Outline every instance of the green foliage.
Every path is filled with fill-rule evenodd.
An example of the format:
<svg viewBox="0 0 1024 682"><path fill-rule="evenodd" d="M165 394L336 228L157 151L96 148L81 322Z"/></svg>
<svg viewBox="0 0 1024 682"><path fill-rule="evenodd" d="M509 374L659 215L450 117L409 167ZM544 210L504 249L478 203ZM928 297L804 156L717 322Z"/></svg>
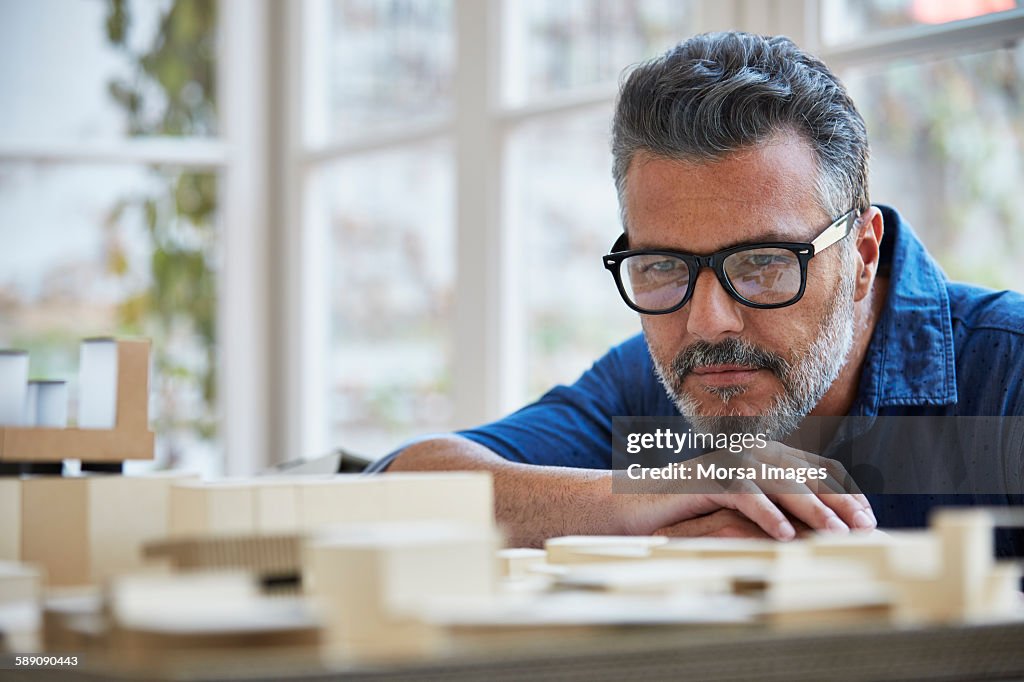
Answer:
<svg viewBox="0 0 1024 682"><path fill-rule="evenodd" d="M215 61L216 5L215 0L173 0L162 13L158 29L151 45L139 53L133 52L127 39L131 32L131 4L121 0L108 0L107 37L111 45L126 53L137 67L132 80L114 80L108 85L111 96L127 113L128 131L133 135L208 135L216 132L216 117L214 92L216 69Z"/></svg>
<svg viewBox="0 0 1024 682"><path fill-rule="evenodd" d="M215 240L216 176L211 173L151 167L154 191L121 199L111 210L106 219L108 273L126 279L137 275L129 271L129 258L119 233L129 219L142 220L148 242L150 256L147 288L121 302L117 314L122 333L144 334L153 337L155 365L159 374L161 411L157 427L170 444L172 462L175 455L175 432L188 429L208 438L216 431L211 416L216 396L215 359L217 291L213 257ZM134 3L123 0L108 0L106 32L108 42L128 58L135 68L129 78L113 80L107 85L109 94L125 113L128 133L133 136L202 136L216 133L215 76L216 1L212 0L176 0L162 4L158 29L149 44L138 50L132 23ZM202 418L187 414L176 394L190 387L198 388L203 400ZM198 364L175 346L181 340L200 349L204 360Z"/></svg>

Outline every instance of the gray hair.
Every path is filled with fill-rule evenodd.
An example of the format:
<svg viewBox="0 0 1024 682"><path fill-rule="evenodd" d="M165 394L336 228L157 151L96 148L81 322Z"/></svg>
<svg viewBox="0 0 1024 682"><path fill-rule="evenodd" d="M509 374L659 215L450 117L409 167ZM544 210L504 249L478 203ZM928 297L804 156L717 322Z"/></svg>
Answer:
<svg viewBox="0 0 1024 682"><path fill-rule="evenodd" d="M799 48L785 36L762 36L739 32L701 34L683 41L661 56L634 68L621 86L612 129L613 173L625 228L627 224L625 197L626 175L634 155L641 150L665 158L693 161L713 161L728 153L757 145L780 133L793 130L812 146L819 170L816 183L820 206L834 219L854 207L861 213L869 207L867 174L869 150L864 122L842 83L820 60Z"/></svg>

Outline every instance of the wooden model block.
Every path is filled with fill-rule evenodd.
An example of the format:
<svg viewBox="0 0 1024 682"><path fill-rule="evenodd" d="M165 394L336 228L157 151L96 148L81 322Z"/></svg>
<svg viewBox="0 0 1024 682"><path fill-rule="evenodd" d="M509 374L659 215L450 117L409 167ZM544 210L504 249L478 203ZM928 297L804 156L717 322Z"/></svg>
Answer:
<svg viewBox="0 0 1024 682"><path fill-rule="evenodd" d="M46 583L52 586L88 584L92 582L89 514L91 510L88 478L33 477L22 480L22 535L21 560L39 564L46 570Z"/></svg>
<svg viewBox="0 0 1024 682"><path fill-rule="evenodd" d="M879 594L885 591L881 582L876 580L870 569L860 562L840 559L826 559L805 557L799 560L769 563L764 578L764 589L766 596L775 607L787 609L795 605L802 609L807 605L835 603L860 604L867 594L872 604L876 602Z"/></svg>
<svg viewBox="0 0 1024 682"><path fill-rule="evenodd" d="M384 511L379 520L392 521L433 520L458 522L483 527L493 527L495 523L492 476L489 472L397 472L381 474L384 492Z"/></svg>
<svg viewBox="0 0 1024 682"><path fill-rule="evenodd" d="M142 548L145 543L156 538L167 537L169 525L169 499L172 486L195 478L187 474L166 472L135 476L97 476L90 480L90 502L95 508L90 514L90 546L93 583L130 571L141 570L145 565Z"/></svg>
<svg viewBox="0 0 1024 682"><path fill-rule="evenodd" d="M938 538L932 531L886 531L887 535L893 540L894 544L888 556L889 564L888 578L892 579L899 577L927 577L936 575L940 569L942 559L940 554L941 546Z"/></svg>
<svg viewBox="0 0 1024 682"><path fill-rule="evenodd" d="M109 649L117 662L141 667L152 674L154 666L161 667L185 660L192 662L210 657L219 659L260 656L284 650L303 649L312 654L319 643L320 626L305 604L295 599L266 598L260 595L253 577L245 573L218 571L159 576L121 576L110 584L106 599L111 628Z"/></svg>
<svg viewBox="0 0 1024 682"><path fill-rule="evenodd" d="M199 483L177 486L171 492L171 535L178 538L196 538L206 536L292 533L312 530L329 524L376 519L383 501L379 481L370 477L346 475L233 480Z"/></svg>
<svg viewBox="0 0 1024 682"><path fill-rule="evenodd" d="M27 564L5 561L0 563L0 605L25 601L36 602L41 598L41 575L38 569Z"/></svg>
<svg viewBox="0 0 1024 682"><path fill-rule="evenodd" d="M437 520L467 523L489 528L493 526L493 493L490 473L485 472L418 473L372 476L351 474L253 479L177 486L172 490L171 511L171 532L176 538L223 534L311 532L334 524L386 521Z"/></svg>
<svg viewBox="0 0 1024 682"><path fill-rule="evenodd" d="M949 510L939 510L931 519L930 525L941 541L942 571L937 588L945 607L945 616L959 620L970 620L984 616L989 577L994 567L994 519L985 509Z"/></svg>
<svg viewBox="0 0 1024 682"><path fill-rule="evenodd" d="M761 617L772 626L803 629L822 626L830 627L886 623L892 614L892 599L887 591L873 585L857 590L840 590L833 593L822 592L799 596L781 601L769 601Z"/></svg>
<svg viewBox="0 0 1024 682"><path fill-rule="evenodd" d="M484 472L401 473L372 476L343 474L321 479L306 480L298 484L300 527L306 531L333 524L355 522L436 520L457 522L488 527L493 527L493 491L490 473Z"/></svg>
<svg viewBox="0 0 1024 682"><path fill-rule="evenodd" d="M292 578L297 582L301 572L301 539L297 534L225 537L191 538L172 540L163 540L147 544L143 550L147 558L167 559L175 571L187 571L225 569L243 570L254 573L264 580Z"/></svg>
<svg viewBox="0 0 1024 682"><path fill-rule="evenodd" d="M732 577L738 569L748 571L742 567L751 565L749 561L721 560L716 561L656 559L643 561L593 563L569 565L566 573L557 578L558 586L625 594L672 596L677 594L700 595L727 594L731 592Z"/></svg>
<svg viewBox="0 0 1024 682"><path fill-rule="evenodd" d="M21 532L22 520L21 481L16 478L0 478L0 561L19 561L21 553Z"/></svg>
<svg viewBox="0 0 1024 682"><path fill-rule="evenodd" d="M25 427L0 427L0 461L57 462L67 459L78 459L91 462L118 462L130 459L153 459L155 437L148 425L149 380L149 340L118 340L117 345L117 375L116 426L111 429Z"/></svg>
<svg viewBox="0 0 1024 682"><path fill-rule="evenodd" d="M652 557L663 559L751 559L769 561L777 561L794 557L802 558L807 556L807 547L801 540L783 543L767 539L717 538L675 538L652 548Z"/></svg>
<svg viewBox="0 0 1024 682"><path fill-rule="evenodd" d="M0 562L0 651L17 652L32 652L41 650L40 634L41 626L41 575L39 570L29 565L11 562Z"/></svg>
<svg viewBox="0 0 1024 682"><path fill-rule="evenodd" d="M996 562L988 577L984 598L984 614L993 618L1012 617L1020 615L1021 607L1021 599L1020 588L1022 573L1021 566L1015 561Z"/></svg>
<svg viewBox="0 0 1024 682"><path fill-rule="evenodd" d="M261 534L294 533L300 531L299 504L299 492L294 481L273 479L271 480L258 480L255 484L255 515L256 531Z"/></svg>
<svg viewBox="0 0 1024 682"><path fill-rule="evenodd" d="M930 527L940 546L940 566L931 577L906 577L895 581L898 597L897 617L901 622L926 623L968 622L986 620L993 616L993 594L1005 591L998 587L1002 570L997 568L994 558L993 515L984 508L965 509L939 509L931 518Z"/></svg>
<svg viewBox="0 0 1024 682"><path fill-rule="evenodd" d="M506 578L521 578L527 575L531 569L546 564L547 560L547 552L541 549L531 548L508 548L498 550L497 555L502 576Z"/></svg>
<svg viewBox="0 0 1024 682"><path fill-rule="evenodd" d="M147 541L166 536L168 529L168 501L171 485L186 478L177 474L166 475L159 474L142 476L29 477L21 480L22 512L21 561L40 564L45 569L47 585L64 586L94 584L114 575L143 568L141 547Z"/></svg>
<svg viewBox="0 0 1024 682"><path fill-rule="evenodd" d="M311 531L328 526L344 523L378 521L385 515L385 505L383 481L380 477L357 475L337 475L305 481L297 487L298 495L299 525L302 530Z"/></svg>
<svg viewBox="0 0 1024 682"><path fill-rule="evenodd" d="M923 575L916 573L899 575L891 581L897 597L897 621L903 623L968 623L989 621L1011 614L1020 616L1019 585L1021 567L1012 562L996 563L994 559L994 534L995 517L992 510L983 508L952 508L937 510L930 520L930 534L939 547L939 563L930 574Z"/></svg>
<svg viewBox="0 0 1024 682"><path fill-rule="evenodd" d="M125 575L112 580L104 592L106 608L113 622L121 626L133 626L160 618L161 612L175 614L197 611L204 613L211 613L244 606L259 598L259 590L254 577L244 571L205 571L192 573L156 576L146 575Z"/></svg>
<svg viewBox="0 0 1024 682"><path fill-rule="evenodd" d="M170 512L169 535L173 537L198 537L212 535L233 535L254 533L257 529L255 496L253 486L244 482L215 482L211 483L189 482L172 486L170 493Z"/></svg>
<svg viewBox="0 0 1024 682"><path fill-rule="evenodd" d="M417 655L432 651L439 643L438 632L423 623L417 614L432 599L468 599L490 597L495 591L497 536L493 530L462 524L435 522L409 522L405 523L381 523L342 527L311 542L308 548L306 561L311 592L320 601L327 623L332 652L368 657Z"/></svg>
<svg viewBox="0 0 1024 682"><path fill-rule="evenodd" d="M934 575L939 566L938 545L930 532L898 532L888 533L876 530L869 533L852 533L848 535L828 534L815 534L809 541L808 547L814 557L857 562L863 565L872 577L882 580L891 580L906 576L928 577Z"/></svg>
<svg viewBox="0 0 1024 682"><path fill-rule="evenodd" d="M640 559L649 558L654 547L668 543L668 538L660 536L598 536L566 536L545 540L548 564L565 564Z"/></svg>
<svg viewBox="0 0 1024 682"><path fill-rule="evenodd" d="M65 588L47 589L43 602L43 642L47 651L77 651L84 652L96 649L106 642L107 623L103 608L102 596L97 589Z"/></svg>

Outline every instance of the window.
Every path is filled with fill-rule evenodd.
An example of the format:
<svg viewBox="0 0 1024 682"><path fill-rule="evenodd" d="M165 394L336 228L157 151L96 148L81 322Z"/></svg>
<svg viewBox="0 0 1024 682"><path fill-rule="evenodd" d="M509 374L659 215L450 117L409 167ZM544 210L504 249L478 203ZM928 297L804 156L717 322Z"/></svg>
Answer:
<svg viewBox="0 0 1024 682"><path fill-rule="evenodd" d="M305 35L310 36L301 68L307 79L302 118L309 181L302 190L306 240L327 245L330 253L320 278L307 278L307 292L325 288L331 293L311 308L305 333L324 337L314 355L327 358L322 371L307 371L306 413L318 415L304 431L305 451L341 446L369 456L381 456L407 438L495 418L559 382L574 381L605 349L639 330L636 318L620 303L598 260L619 231L607 136L617 80L624 67L661 52L688 29L694 3L662 0L539 2L467 2L463 0L321 0L303 4ZM330 329L317 332L318 316L330 315Z"/></svg>
<svg viewBox="0 0 1024 682"><path fill-rule="evenodd" d="M330 16L324 18L327 34L326 54L316 56L326 61L325 81L314 86L325 89L322 104L327 130L310 132L335 138L359 138L373 128L444 119L451 116L452 75L454 67L454 42L452 22L452 2L448 0L333 0L326 9Z"/></svg>
<svg viewBox="0 0 1024 682"><path fill-rule="evenodd" d="M324 166L319 183L326 206L316 207L328 216L332 248L330 254L331 337L329 411L334 442L357 452L384 453L409 435L449 429L452 417L450 368L454 359L450 329L454 271L451 152L444 139L355 156Z"/></svg>
<svg viewBox="0 0 1024 682"><path fill-rule="evenodd" d="M599 263L621 230L617 201L611 178L611 156L608 143L611 109L608 105L572 115L544 117L525 124L512 133L510 145L509 210L506 223L523 236L522 240L529 257L525 261L525 332L527 336L527 397L536 398L557 383L570 383L610 347L639 331L638 317L617 298L609 275Z"/></svg>
<svg viewBox="0 0 1024 682"><path fill-rule="evenodd" d="M1024 183L1024 97L1020 96L1024 75L1024 11L1014 2L975 0L948 3L875 0L863 3L831 3L823 16L822 35L833 44L823 50L823 58L840 72L865 120L872 147L871 176L871 201L893 205L912 223L932 254L952 278L998 288L1022 288L1018 265L1024 255L1024 199L1017 188ZM852 33L843 31L860 24L878 28L870 50L859 51Z"/></svg>
<svg viewBox="0 0 1024 682"><path fill-rule="evenodd" d="M1017 0L825 0L823 7L824 22L822 28L822 36L826 43L835 44L853 40L873 32L944 24L1009 11L1019 6Z"/></svg>
<svg viewBox="0 0 1024 682"><path fill-rule="evenodd" d="M557 383L571 383L610 347L640 331L638 317L622 304L599 261L621 230L616 196L611 177L610 135L613 100L620 76L633 64L657 55L692 31L696 3L641 0L626 2L591 1L554 3L535 1L508 4L503 92L514 121L515 105L527 105L537 114L510 128L508 142L507 209L502 227L522 236L518 241L530 255L523 263L523 328L514 333L525 334L526 381L515 388L516 403L537 397ZM588 104L565 111L559 105L572 101L574 96Z"/></svg>
<svg viewBox="0 0 1024 682"><path fill-rule="evenodd" d="M153 423L160 436L157 456L159 464L212 470L219 465L214 414L216 391L217 232L218 176L203 141L217 135L215 87L216 4L209 0L98 2L90 0L46 0L30 3L4 3L0 23L0 89L17 95L6 99L0 117L0 236L7 248L0 249L0 344L30 349L33 376L75 379L79 338L95 335L138 335L153 338ZM146 139L145 145L132 147L130 139Z"/></svg>
<svg viewBox="0 0 1024 682"><path fill-rule="evenodd" d="M14 247L0 250L0 344L31 347L36 375L73 373L77 337L113 331L154 337L156 362L154 413L164 463L206 461L208 469L247 474L275 460L315 455L335 446L376 457L413 436L472 425L501 416L560 382L571 382L610 346L640 330L598 261L620 231L607 139L617 83L625 69L695 32L731 28L795 35L845 78L866 118L873 145L872 198L899 207L952 276L1017 289L1024 236L1020 194L1024 11L1017 0L805 0L299 0L287 3L204 0L41 0L0 5L0 87L11 94L0 113L0 240Z"/></svg>
<svg viewBox="0 0 1024 682"><path fill-rule="evenodd" d="M693 21L695 3L675 0L568 0L561 2L542 0L526 0L507 4L502 30L505 47L502 90L505 103L512 105L544 100L552 96L586 88L614 86L621 72L630 65L658 54L681 38Z"/></svg>
<svg viewBox="0 0 1024 682"><path fill-rule="evenodd" d="M411 435L451 428L452 304L455 287L452 148L450 135L454 62L453 3L445 0L336 0L304 3L304 32L314 37L305 50L302 68L306 76L302 134L309 182L303 187L305 238L325 245L321 277L306 278L308 289L324 289L309 310L307 334L324 318L330 321L312 351L323 371L308 372L304 403L314 420L306 418L301 447L307 454L338 446L366 456L380 456Z"/></svg>

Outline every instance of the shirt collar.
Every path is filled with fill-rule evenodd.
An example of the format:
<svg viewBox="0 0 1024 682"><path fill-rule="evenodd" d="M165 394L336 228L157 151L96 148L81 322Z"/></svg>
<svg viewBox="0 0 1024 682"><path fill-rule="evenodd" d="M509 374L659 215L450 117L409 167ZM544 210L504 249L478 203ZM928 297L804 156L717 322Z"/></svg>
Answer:
<svg viewBox="0 0 1024 682"><path fill-rule="evenodd" d="M880 272L889 274L888 296L865 356L858 395L850 414L875 415L882 406L947 405L956 403L957 395L952 326L945 274L928 253L908 223L892 207L880 206L884 223L884 235L881 247Z"/></svg>

